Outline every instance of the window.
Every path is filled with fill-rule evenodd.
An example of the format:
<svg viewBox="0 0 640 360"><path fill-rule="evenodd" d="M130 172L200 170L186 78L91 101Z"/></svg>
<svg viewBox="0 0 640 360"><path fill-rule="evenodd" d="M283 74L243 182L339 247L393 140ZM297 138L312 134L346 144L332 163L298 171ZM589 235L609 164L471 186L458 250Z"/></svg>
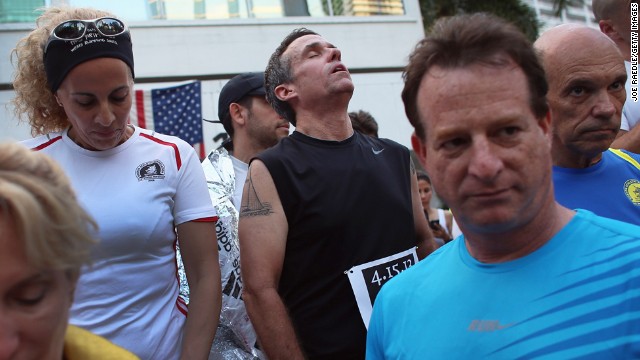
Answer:
<svg viewBox="0 0 640 360"><path fill-rule="evenodd" d="M404 6L402 0L0 0L0 23L34 22L38 15L36 9L45 6L67 5L81 7L85 6L107 10L128 22L137 21L162 20L185 20L251 18L276 18L288 16L310 16L314 17L341 16L404 15Z"/></svg>

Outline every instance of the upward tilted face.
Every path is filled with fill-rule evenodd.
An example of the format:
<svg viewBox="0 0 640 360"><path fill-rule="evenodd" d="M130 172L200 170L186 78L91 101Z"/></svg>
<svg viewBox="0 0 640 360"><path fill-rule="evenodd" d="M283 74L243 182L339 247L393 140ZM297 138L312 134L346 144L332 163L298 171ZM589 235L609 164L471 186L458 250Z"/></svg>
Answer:
<svg viewBox="0 0 640 360"><path fill-rule="evenodd" d="M0 359L15 360L60 360L63 356L64 337L68 321L69 309L72 303L75 280L60 270L43 270L30 265L25 252L23 240L19 238L13 224L0 212L0 283Z"/></svg>
<svg viewBox="0 0 640 360"><path fill-rule="evenodd" d="M80 64L71 70L56 93L58 98L66 113L72 127L68 135L82 147L91 150L104 150L111 149L127 140L127 125L132 104L133 81L129 67L121 60L113 58L97 58Z"/></svg>
<svg viewBox="0 0 640 360"><path fill-rule="evenodd" d="M313 98L327 94L346 94L350 97L354 90L354 86L347 68L341 61L341 53L339 49L318 35L307 35L294 40L289 46L282 56L290 61L293 78L293 86L301 98Z"/></svg>
<svg viewBox="0 0 640 360"><path fill-rule="evenodd" d="M531 220L545 203L552 199L549 124L548 118L536 119L531 108L527 80L522 70L514 63L499 67L478 64L452 69L435 66L428 71L423 78L417 95L419 118L426 130L426 139L413 138L414 149L431 177L433 187L438 188L438 194L451 208L456 215L456 219L468 232L491 233L510 231Z"/></svg>

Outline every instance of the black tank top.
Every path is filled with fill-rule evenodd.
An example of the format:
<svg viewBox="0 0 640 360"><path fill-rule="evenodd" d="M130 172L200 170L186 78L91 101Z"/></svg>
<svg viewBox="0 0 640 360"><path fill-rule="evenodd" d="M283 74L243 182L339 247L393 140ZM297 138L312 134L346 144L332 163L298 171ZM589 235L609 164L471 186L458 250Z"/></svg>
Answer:
<svg viewBox="0 0 640 360"><path fill-rule="evenodd" d="M266 166L274 181L289 225L285 257L278 290L289 312L305 353L312 359L364 359L366 340L366 329L361 317L346 272L353 267L415 247L416 237L412 211L409 149L390 140L373 138L357 133L343 141L323 141L295 132L290 136L283 139L274 147L257 156Z"/></svg>

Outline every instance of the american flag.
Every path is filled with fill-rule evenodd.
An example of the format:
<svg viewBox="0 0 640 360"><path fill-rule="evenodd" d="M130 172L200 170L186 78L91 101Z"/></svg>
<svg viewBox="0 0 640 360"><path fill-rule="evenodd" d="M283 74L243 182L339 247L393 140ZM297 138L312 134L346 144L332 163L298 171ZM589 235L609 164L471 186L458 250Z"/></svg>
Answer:
<svg viewBox="0 0 640 360"><path fill-rule="evenodd" d="M202 126L201 85L200 81L195 81L185 84L171 87L146 90L135 90L134 103L132 107L131 122L135 123L140 127L154 130L159 133L176 136L190 144L195 148L201 159L205 158L205 152Z"/></svg>

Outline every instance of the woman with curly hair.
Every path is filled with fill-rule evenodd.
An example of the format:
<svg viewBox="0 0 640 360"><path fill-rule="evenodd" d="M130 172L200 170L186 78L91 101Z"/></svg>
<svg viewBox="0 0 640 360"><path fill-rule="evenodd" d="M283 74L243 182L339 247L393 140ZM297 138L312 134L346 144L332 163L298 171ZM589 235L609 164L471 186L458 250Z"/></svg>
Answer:
<svg viewBox="0 0 640 360"><path fill-rule="evenodd" d="M178 138L139 128L128 122L132 103L134 68L131 35L126 25L110 13L87 8L49 8L38 19L36 29L18 43L12 54L16 70L14 85L16 96L13 102L18 116L29 121L34 138L22 142L31 149L45 153L57 160L68 175L81 203L99 224L99 246L93 253L93 266L83 268L76 291L70 322L104 337L146 359L206 359L213 340L220 310L221 290L215 231L216 214L208 195L205 178L196 153L190 145ZM185 305L178 296L179 285L176 275L176 244L178 240L190 288L189 318Z"/></svg>

